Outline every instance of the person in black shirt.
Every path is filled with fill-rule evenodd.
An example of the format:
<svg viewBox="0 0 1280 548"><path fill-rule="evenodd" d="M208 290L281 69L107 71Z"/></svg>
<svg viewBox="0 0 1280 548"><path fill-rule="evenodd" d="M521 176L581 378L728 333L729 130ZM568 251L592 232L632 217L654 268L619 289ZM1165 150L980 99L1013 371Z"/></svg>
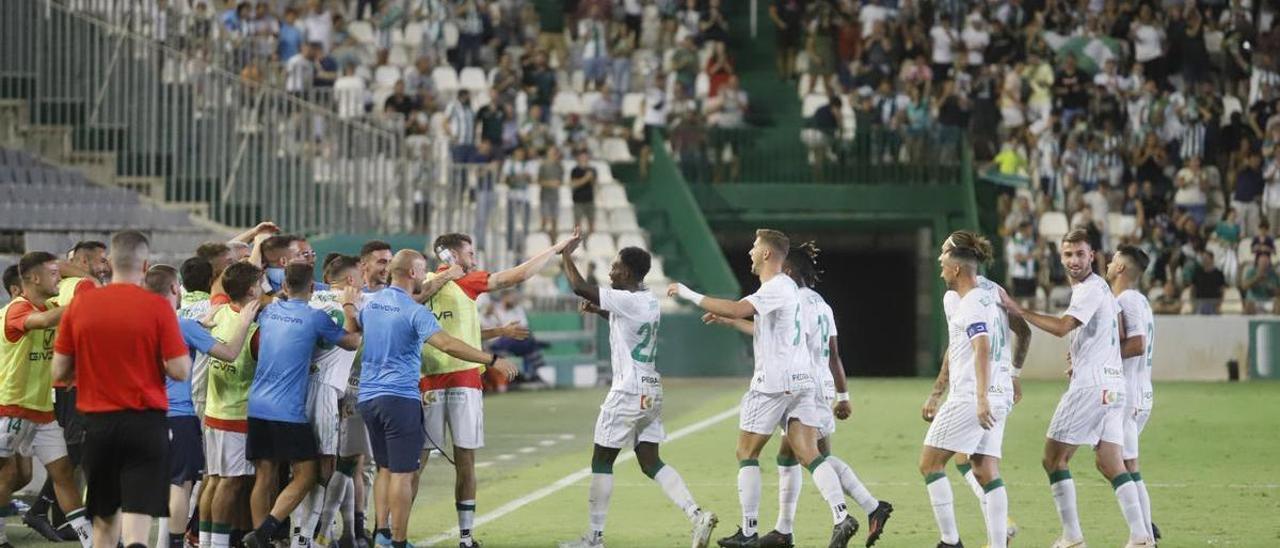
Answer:
<svg viewBox="0 0 1280 548"><path fill-rule="evenodd" d="M1056 75L1054 85L1054 94L1060 106L1063 123L1063 127L1070 128L1075 117L1084 114L1088 106L1089 98L1086 88L1087 77L1077 69L1076 59L1072 56L1067 56L1062 70Z"/></svg>
<svg viewBox="0 0 1280 548"><path fill-rule="evenodd" d="M489 102L476 113L476 121L480 131L480 139L489 143L495 157L500 157L502 152L503 136L503 126L509 118L508 105L503 104L498 91L494 89L489 89Z"/></svg>
<svg viewBox="0 0 1280 548"><path fill-rule="evenodd" d="M1201 315L1216 315L1220 313L1224 290L1226 282L1223 272L1217 269L1214 260L1214 256L1212 252L1206 250L1201 253L1200 263L1192 277L1192 296L1194 300L1195 313Z"/></svg>
<svg viewBox="0 0 1280 548"><path fill-rule="evenodd" d="M405 86L403 80L397 80L392 95L388 97L384 104L384 111L398 113L406 117L414 110L418 108L418 104L416 100L405 93Z"/></svg>
<svg viewBox="0 0 1280 548"><path fill-rule="evenodd" d="M573 216L575 225L580 227L587 226L586 234L594 233L595 217L594 189L597 182L597 177L595 169L589 165L589 158L586 151L578 151L577 156L577 163L570 172L570 185L572 190Z"/></svg>
<svg viewBox="0 0 1280 548"><path fill-rule="evenodd" d="M1261 215L1260 201L1263 193L1265 183L1262 176L1261 167L1261 157L1259 153L1251 150L1246 157L1245 165L1237 172L1235 188L1232 200L1232 206L1240 215L1240 223L1244 230L1244 236L1255 235Z"/></svg>

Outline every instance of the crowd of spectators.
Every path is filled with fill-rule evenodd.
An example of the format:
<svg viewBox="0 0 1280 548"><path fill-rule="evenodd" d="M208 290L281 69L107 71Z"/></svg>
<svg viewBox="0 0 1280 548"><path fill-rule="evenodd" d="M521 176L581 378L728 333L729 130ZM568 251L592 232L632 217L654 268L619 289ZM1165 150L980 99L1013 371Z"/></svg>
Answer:
<svg viewBox="0 0 1280 548"><path fill-rule="evenodd" d="M912 136L950 130L964 131L987 179L1007 186L998 203L1009 281L1023 299L1063 297L1066 280L1055 256L1055 240L1072 227L1088 227L1100 249L1111 251L1120 243L1137 243L1153 257L1146 279L1164 312L1218 313L1224 306L1250 313L1273 310L1277 289L1270 227L1280 227L1280 25L1275 24L1280 6L1267 0L1127 2L1112 0L1005 0L953 2L775 0L769 10L778 46L778 77L796 81L803 100L824 106L813 111L810 127L831 136L843 128L884 135L874 160L921 161L931 150L912 150Z"/></svg>

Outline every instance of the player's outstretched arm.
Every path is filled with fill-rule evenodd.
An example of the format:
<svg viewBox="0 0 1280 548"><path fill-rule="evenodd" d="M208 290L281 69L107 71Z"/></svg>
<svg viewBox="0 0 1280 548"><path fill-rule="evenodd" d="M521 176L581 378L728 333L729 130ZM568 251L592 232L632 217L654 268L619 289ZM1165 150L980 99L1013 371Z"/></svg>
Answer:
<svg viewBox="0 0 1280 548"><path fill-rule="evenodd" d="M484 364L501 372L507 376L508 380L513 379L519 370L510 362L496 355L487 353L473 347L443 331L438 331L427 339L427 343L451 356L468 362Z"/></svg>
<svg viewBox="0 0 1280 548"><path fill-rule="evenodd" d="M454 264L447 269L434 275L431 279L423 284L418 291L413 294L413 299L420 304L424 304L443 288L448 283L462 278L466 273L461 266Z"/></svg>
<svg viewBox="0 0 1280 548"><path fill-rule="evenodd" d="M669 297L678 297L699 307L705 311L725 318L740 319L752 317L755 313L755 306L745 299L735 301L705 296L692 290L681 283L674 283L669 286L667 293Z"/></svg>
<svg viewBox="0 0 1280 548"><path fill-rule="evenodd" d="M1080 321L1071 315L1053 316L1024 309L1008 295L1002 292L1001 297L1005 308L1011 316L1018 316L1022 318L1028 323L1057 337L1063 337L1081 325Z"/></svg>
<svg viewBox="0 0 1280 548"><path fill-rule="evenodd" d="M280 228L274 223L270 221L264 221L234 237L231 241L237 241L245 243L252 243L259 234L274 234L279 232Z"/></svg>
<svg viewBox="0 0 1280 548"><path fill-rule="evenodd" d="M487 340L502 337L518 340L526 340L530 334L530 330L526 327L522 326L517 322L514 321L503 326L491 328L482 329L481 334L482 340Z"/></svg>
<svg viewBox="0 0 1280 548"><path fill-rule="evenodd" d="M560 252L563 271L574 293L598 307L600 305L599 288L588 283L582 275L572 258L572 254L580 242L580 238L571 238Z"/></svg>
<svg viewBox="0 0 1280 548"><path fill-rule="evenodd" d="M489 277L488 286L488 291L494 291L513 286L528 280L542 270L554 255L558 254L571 242L581 240L581 234L580 229L575 227L573 234L568 238L540 252L525 262L515 267L495 273Z"/></svg>
<svg viewBox="0 0 1280 548"><path fill-rule="evenodd" d="M58 325L67 307L52 307L44 311L34 311L25 318L23 328L27 331L39 329L56 328Z"/></svg>
<svg viewBox="0 0 1280 548"><path fill-rule="evenodd" d="M754 335L754 323L751 319L728 318L711 313L707 313L703 315L702 319L706 325L724 325L735 329L747 335Z"/></svg>
<svg viewBox="0 0 1280 548"><path fill-rule="evenodd" d="M256 317L261 305L260 301L254 300L245 305L240 312L240 322L232 338L226 342L218 342L209 350L209 355L228 363L235 361L245 347L245 341L250 328Z"/></svg>

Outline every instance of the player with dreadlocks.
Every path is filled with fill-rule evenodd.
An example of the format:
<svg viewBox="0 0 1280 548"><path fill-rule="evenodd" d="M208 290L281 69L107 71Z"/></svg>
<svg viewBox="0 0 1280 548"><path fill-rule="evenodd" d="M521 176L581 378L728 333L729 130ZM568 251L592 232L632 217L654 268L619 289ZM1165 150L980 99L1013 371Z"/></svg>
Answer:
<svg viewBox="0 0 1280 548"><path fill-rule="evenodd" d="M830 436L835 432L835 419L846 420L852 412L843 365L839 353L836 327L832 310L824 298L812 288L819 283L822 273L816 264L820 251L815 242L810 241L792 247L785 260L782 272L795 280L802 305L801 322L807 349L813 365L815 379L821 380L821 390L814 393L820 400L820 407L827 411L819 435L818 447L820 452L837 472L842 488L868 515L868 532L866 545L871 546L879 539L893 510L893 505L873 497L849 465L830 453ZM800 463L784 437L777 458L779 477L779 513L775 529L759 539L758 547L793 547L793 526L803 479ZM747 333L753 332L750 320L733 320L709 314L703 318L710 323L731 325Z"/></svg>

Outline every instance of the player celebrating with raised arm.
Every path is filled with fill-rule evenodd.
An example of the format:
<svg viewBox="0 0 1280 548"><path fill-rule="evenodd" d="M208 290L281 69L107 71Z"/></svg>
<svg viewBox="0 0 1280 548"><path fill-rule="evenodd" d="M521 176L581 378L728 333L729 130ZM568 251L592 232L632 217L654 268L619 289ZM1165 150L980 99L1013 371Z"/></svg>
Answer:
<svg viewBox="0 0 1280 548"><path fill-rule="evenodd" d="M1028 324L1021 317L1011 316L1004 310L1000 294L1005 293L1002 287L981 275L977 275L977 289L988 292L991 299L1000 305L1001 329L991 334L1000 344L993 346L992 359L996 381L992 386L992 395L1003 394L1010 414L1021 398L1020 373L1029 349L1031 332ZM985 520L987 505L986 491L974 471L973 466L996 465L1000 459L999 455L985 454L972 460L968 454L960 453L956 455L956 466L979 501ZM980 235L969 231L955 231L943 244L941 250L944 254L957 246L974 248L990 260L994 255L990 242ZM931 422L936 414L949 382L949 357L944 353L941 367L933 389L922 410L922 416L926 422ZM948 315L955 311L960 301L959 293L948 289L943 298L944 309ZM1016 535L1016 526L1010 518L1006 525L1006 544ZM1014 351L1007 351L1008 342L1016 335ZM987 477L999 471L993 468L987 471Z"/></svg>
<svg viewBox="0 0 1280 548"><path fill-rule="evenodd" d="M585 299L584 310L600 315L609 322L611 363L614 375L610 391L601 407L595 429L589 508L590 531L579 540L560 544L561 548L595 548L604 546L604 527L613 487L613 465L621 449L628 444L632 444L642 471L661 486L664 492L693 522L692 548L706 547L717 521L715 514L700 509L679 473L659 458L659 444L666 438L661 418L662 398L661 376L656 367L656 353L660 312L658 299L642 284L650 266L650 254L634 246L621 249L609 272L610 287L588 285L570 256L581 240L575 236L561 252L564 272L575 294Z"/></svg>
<svg viewBox="0 0 1280 548"><path fill-rule="evenodd" d="M834 432L836 419L845 420L853 413L847 390L844 368L840 356L833 311L823 298L811 288L820 281L816 258L819 251L812 241L791 248L782 271L797 283L804 310L802 316L807 349L813 365L815 379L820 380L820 391L814 392L824 413L824 424L819 429L818 450L838 473L843 491L855 500L868 516L867 547L877 542L893 509L892 504L875 499L847 463L830 454L830 437ZM796 509L802 488L802 473L793 451L784 437L777 457L779 476L779 516L774 530L759 539L758 547L789 547L793 545L793 531ZM719 324L731 326L748 335L753 334L753 321L742 319L728 319L708 313L702 318L709 324Z"/></svg>
<svg viewBox="0 0 1280 548"><path fill-rule="evenodd" d="M427 272L426 258L416 251L402 250L389 262L391 284L370 299L355 321L347 324L348 330L365 332L359 387L358 407L368 430L378 474L375 483L375 509L378 515L387 515L393 548L405 548L409 515L413 498L413 484L420 466L420 454L425 441L422 404L418 384L424 343L463 361L484 364L502 371L517 371L513 365L495 355L483 352L442 331L431 310L415 302L412 296L419 291ZM344 308L354 308L354 304L344 303Z"/></svg>
<svg viewBox="0 0 1280 548"><path fill-rule="evenodd" d="M1069 469L1070 459L1080 445L1095 447L1096 466L1111 482L1130 531L1128 547L1154 546L1143 515L1137 487L1125 468L1122 457L1123 441L1124 382L1119 340L1119 307L1106 282L1092 271L1095 255L1085 230L1076 228L1065 235L1060 243L1060 258L1073 286L1070 305L1065 314L1059 317L1024 310L1011 298L1004 296L1006 309L1038 328L1058 337L1069 336L1070 384L1060 401L1048 429L1043 462L1063 529L1062 535L1054 544L1054 548L1071 548L1085 545L1077 511L1075 487Z"/></svg>
<svg viewBox="0 0 1280 548"><path fill-rule="evenodd" d="M1005 547L1008 506L1007 494L999 475L997 461L1001 454L1004 423L1010 402L1006 399L996 356L1005 351L1003 319L996 296L978 287L978 266L990 259L989 246L968 247L953 245L940 256L941 275L947 286L959 299L947 308L949 340L948 355L950 394L929 426L920 460L920 472L924 477L941 537L938 548L963 546L955 520L951 487L945 476L945 463L956 453L971 454L977 478L983 484L986 520L989 543L997 547Z"/></svg>
<svg viewBox="0 0 1280 548"><path fill-rule="evenodd" d="M483 417L483 376L486 364L459 359L429 345L423 348L421 391L425 406L426 442L422 449L424 463L431 450L444 450L446 428L452 440L455 474L455 498L461 546L473 546L472 532L476 504L475 451L484 446ZM475 301L481 294L511 287L532 278L566 245L567 240L539 252L523 263L510 269L492 273L480 269L471 237L465 234L453 233L439 236L433 243L433 249L443 262L439 270L428 275L422 289L414 298L426 304L436 316L441 328L450 335L473 347L481 347L485 335L480 328L480 314ZM503 386L519 371L495 368Z"/></svg>
<svg viewBox="0 0 1280 548"><path fill-rule="evenodd" d="M820 453L817 446L818 430L823 424L823 411L819 405L810 360L803 341L802 306L796 283L781 272L791 243L786 235L776 230L759 229L750 252L751 270L762 282L756 293L737 301L703 296L680 283L670 284L668 295L677 296L717 316L740 319L754 317L753 342L755 364L750 388L742 399L740 414L740 433L736 451L740 466L738 477L739 495L743 515L741 528L732 536L718 540L719 545L727 547L754 546L759 538L757 529L761 491L761 479L758 456L776 428L781 428L799 460L811 472L813 480L832 511L834 525L829 547L844 548L858 529L858 522L848 513L838 474Z"/></svg>
<svg viewBox="0 0 1280 548"><path fill-rule="evenodd" d="M1149 301L1139 290L1141 278L1149 262L1148 256L1138 247L1121 244L1108 268L1107 277L1121 311L1121 354L1126 382L1123 457L1125 467L1137 489L1145 523L1149 526L1148 533L1154 540L1159 540L1159 533L1153 522L1149 494L1139 471L1139 438L1149 418L1153 404L1153 390L1151 380L1152 357L1154 346L1154 320Z"/></svg>

